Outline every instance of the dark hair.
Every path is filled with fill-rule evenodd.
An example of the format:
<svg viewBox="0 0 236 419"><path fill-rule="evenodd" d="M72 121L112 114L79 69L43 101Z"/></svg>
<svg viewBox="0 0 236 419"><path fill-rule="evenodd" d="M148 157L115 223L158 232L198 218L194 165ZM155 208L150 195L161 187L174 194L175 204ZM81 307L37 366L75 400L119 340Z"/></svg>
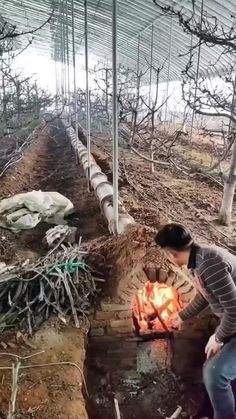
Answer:
<svg viewBox="0 0 236 419"><path fill-rule="evenodd" d="M189 230L185 227L179 224L172 223L164 226L157 234L155 238L156 244L163 248L169 247L177 251L181 251L190 248L193 243L193 239Z"/></svg>

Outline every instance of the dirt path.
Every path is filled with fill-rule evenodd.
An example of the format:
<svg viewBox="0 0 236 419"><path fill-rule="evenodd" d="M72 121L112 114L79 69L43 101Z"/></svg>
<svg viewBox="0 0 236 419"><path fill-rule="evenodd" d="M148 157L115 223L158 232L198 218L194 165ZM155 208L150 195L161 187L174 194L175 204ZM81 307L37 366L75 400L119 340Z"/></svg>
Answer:
<svg viewBox="0 0 236 419"><path fill-rule="evenodd" d="M63 130L58 131L55 127L46 132L41 132L37 140L27 151L22 159L15 168L2 179L0 186L0 199L22 192L35 190L56 191L68 197L73 203L75 207L75 213L68 222L78 228L78 237L82 237L84 242L107 234L107 229L102 217L98 203L93 193L89 193L87 189L87 181L84 175L82 167L75 165L75 157L69 145L65 140ZM20 374L16 407L18 419L32 418L43 419L47 417L51 419L87 419L82 390L84 386L83 379L80 371L71 365L22 370ZM11 366L12 359L1 356L1 352L12 352L22 356L30 355L38 351L45 351L36 357L22 362L22 364L42 364L62 362L75 362L83 372L84 360L85 356L84 331L73 328L65 327L56 319L43 326L30 342L31 348L16 342L16 332L9 335L2 334L0 341L0 366ZM44 255L47 250L42 243L43 238L46 230L51 227L47 224L41 224L34 229L15 235L9 231L0 229L0 261L6 261L16 263L17 259L24 260L28 258L36 258L40 255ZM12 385L10 371L0 373L0 418L6 418Z"/></svg>
<svg viewBox="0 0 236 419"><path fill-rule="evenodd" d="M107 229L100 211L98 203L93 193L87 191L87 181L84 175L82 167L75 164L75 156L69 145L65 140L64 131L58 131L55 127L46 132L41 133L36 143L27 150L24 157L14 170L3 179L0 185L0 198L6 197L12 195L22 192L26 192L34 190L51 191L57 191L71 200L75 207L75 213L71 219L70 224L76 226L78 230L78 235L85 241L107 234ZM18 254L23 252L23 258L25 250L35 251L40 253L45 252L42 242L45 232L49 228L48 224L41 224L36 228L29 231L23 232L16 236L5 230L0 230L0 237L4 238L4 249L0 244L0 256L2 260L11 260L16 250Z"/></svg>

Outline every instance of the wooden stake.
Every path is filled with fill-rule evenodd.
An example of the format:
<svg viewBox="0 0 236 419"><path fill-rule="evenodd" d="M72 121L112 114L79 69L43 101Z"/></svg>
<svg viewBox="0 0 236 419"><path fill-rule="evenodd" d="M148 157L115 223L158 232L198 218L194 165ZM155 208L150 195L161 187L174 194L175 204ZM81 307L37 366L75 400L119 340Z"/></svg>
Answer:
<svg viewBox="0 0 236 419"><path fill-rule="evenodd" d="M20 366L20 362L18 361L17 360L16 364L13 364L12 369L12 385L11 396L9 404L9 410L8 414L7 419L13 419L15 418L16 408L16 399L18 388L18 378Z"/></svg>
<svg viewBox="0 0 236 419"><path fill-rule="evenodd" d="M114 397L114 401L115 409L116 419L121 419L121 416L119 406L118 400L115 398Z"/></svg>
<svg viewBox="0 0 236 419"><path fill-rule="evenodd" d="M169 417L165 418L168 419L177 419L181 413L182 411L182 407L180 406L178 406L174 413Z"/></svg>

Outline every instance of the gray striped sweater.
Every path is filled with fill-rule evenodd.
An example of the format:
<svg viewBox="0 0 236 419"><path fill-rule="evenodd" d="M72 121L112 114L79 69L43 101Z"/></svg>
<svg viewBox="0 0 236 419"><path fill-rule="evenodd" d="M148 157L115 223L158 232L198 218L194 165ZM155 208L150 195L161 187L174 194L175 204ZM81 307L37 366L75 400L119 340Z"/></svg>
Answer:
<svg viewBox="0 0 236 419"><path fill-rule="evenodd" d="M209 305L214 314L221 319L219 326L216 330L216 337L221 341L225 341L236 333L236 257L223 248L218 247L196 246L191 257L191 262L189 268L193 269L195 274L194 279L198 292L193 300L180 314L181 320L186 320L197 315Z"/></svg>

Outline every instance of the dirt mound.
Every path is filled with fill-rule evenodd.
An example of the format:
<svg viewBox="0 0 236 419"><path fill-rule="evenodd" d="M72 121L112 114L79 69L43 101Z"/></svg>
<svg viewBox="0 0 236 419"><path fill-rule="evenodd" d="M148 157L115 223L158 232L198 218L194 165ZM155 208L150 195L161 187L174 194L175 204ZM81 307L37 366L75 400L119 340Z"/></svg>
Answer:
<svg viewBox="0 0 236 419"><path fill-rule="evenodd" d="M118 237L113 238L96 240L91 243L90 248L91 253L87 261L91 266L103 275L107 279L105 290L106 295L112 296L118 282L129 274L136 266L141 264L143 269L148 276L156 277L165 272L173 271L174 269L173 265L161 249L157 247L154 240L156 232L154 229L137 224L136 225L130 226L125 233Z"/></svg>

